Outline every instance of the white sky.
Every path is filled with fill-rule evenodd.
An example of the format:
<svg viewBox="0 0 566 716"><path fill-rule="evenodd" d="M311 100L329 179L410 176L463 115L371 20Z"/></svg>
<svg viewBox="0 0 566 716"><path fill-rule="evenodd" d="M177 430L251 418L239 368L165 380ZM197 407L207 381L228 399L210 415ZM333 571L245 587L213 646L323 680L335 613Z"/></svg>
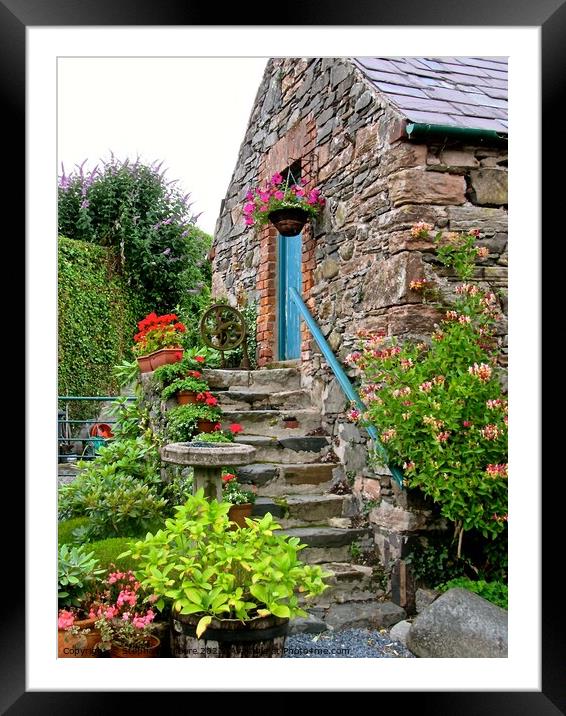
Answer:
<svg viewBox="0 0 566 716"><path fill-rule="evenodd" d="M213 233L221 202L227 190L267 58L166 58L73 57L58 59L58 174L63 161L66 172L85 159L91 168L101 159L109 157L110 149L119 158L140 156L145 161L163 160L168 170L165 178L179 180L177 186L184 193L190 192L194 213L202 212L196 224L208 233Z"/></svg>

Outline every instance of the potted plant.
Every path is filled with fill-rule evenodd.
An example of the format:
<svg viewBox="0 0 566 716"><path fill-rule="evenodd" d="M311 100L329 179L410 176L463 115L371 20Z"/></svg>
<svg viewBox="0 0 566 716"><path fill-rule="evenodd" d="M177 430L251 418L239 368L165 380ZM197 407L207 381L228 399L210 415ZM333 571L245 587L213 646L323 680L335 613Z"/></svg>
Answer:
<svg viewBox="0 0 566 716"><path fill-rule="evenodd" d="M306 614L298 604L298 592L308 598L322 593L326 587L324 580L328 575L319 565L307 565L298 560L298 552L303 548L298 539L281 534L279 526L268 512L261 520L251 520L247 527L231 531L228 515L230 504L226 502L207 501L201 488L182 505L176 507L175 517L168 519L163 529L135 543L129 553L139 564L136 574L143 588L156 597L155 605L160 611L171 601L171 648L173 656L266 657L282 656L289 617Z"/></svg>
<svg viewBox="0 0 566 716"><path fill-rule="evenodd" d="M294 236L300 233L304 225L309 218L315 218L325 204L325 200L318 188L308 190L304 179L299 183L290 183L291 173L289 172L285 181L280 173L274 174L265 186L252 189L246 195L246 201L243 208L245 226L262 225L272 222L282 236Z"/></svg>
<svg viewBox="0 0 566 716"><path fill-rule="evenodd" d="M202 433L211 432L220 428L220 422L221 412L217 407L207 405L203 403L189 403L184 405L180 405L172 409L167 412L167 440L170 442L185 442L191 439L196 430Z"/></svg>
<svg viewBox="0 0 566 716"><path fill-rule="evenodd" d="M201 444L207 446L212 443L220 444L225 443L233 443L235 440L235 436L243 431L242 425L236 423L232 423L227 430L221 430L219 426L213 432L207 433L200 433L194 436L191 441L192 445L197 445Z"/></svg>
<svg viewBox="0 0 566 716"><path fill-rule="evenodd" d="M246 518L250 518L256 498L256 494L250 490L244 490L238 482L235 474L226 472L222 476L223 487L222 498L231 505L228 514L229 520L235 524L233 525L241 528L246 526Z"/></svg>
<svg viewBox="0 0 566 716"><path fill-rule="evenodd" d="M63 658L73 658L96 657L94 648L101 637L95 627L95 619L89 616L90 606L97 598L97 577L105 571L98 568L98 561L85 545L73 546L62 544L59 550L58 561L58 657Z"/></svg>
<svg viewBox="0 0 566 716"><path fill-rule="evenodd" d="M96 626L100 634L100 640L96 648L102 651L109 651L111 658L140 658L157 657L160 645L160 639L151 633L155 616L153 609L143 606L144 601L139 582L131 570L126 572L110 572L106 580L106 591L101 602L91 608L90 614L96 621Z"/></svg>
<svg viewBox="0 0 566 716"><path fill-rule="evenodd" d="M154 312L147 315L138 325L139 332L134 336L134 353L137 357L140 372L149 372L163 365L177 362L183 358L183 348L181 344L182 335L186 330L185 325L179 321L177 315L172 313L159 316Z"/></svg>
<svg viewBox="0 0 566 716"><path fill-rule="evenodd" d="M186 377L177 379L163 389L161 396L163 400L167 400L173 396L176 396L177 403L181 405L200 402L213 407L217 405L218 401L209 391L207 382L203 380L200 371L192 370Z"/></svg>

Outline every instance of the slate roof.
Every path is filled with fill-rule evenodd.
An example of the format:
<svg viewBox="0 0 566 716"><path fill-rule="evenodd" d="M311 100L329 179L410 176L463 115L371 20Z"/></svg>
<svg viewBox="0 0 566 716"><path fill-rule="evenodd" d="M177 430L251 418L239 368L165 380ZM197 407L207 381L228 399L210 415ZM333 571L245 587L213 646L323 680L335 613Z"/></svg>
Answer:
<svg viewBox="0 0 566 716"><path fill-rule="evenodd" d="M367 78L411 122L469 128L493 130L507 134L507 57L398 57L388 58L356 57L354 62Z"/></svg>

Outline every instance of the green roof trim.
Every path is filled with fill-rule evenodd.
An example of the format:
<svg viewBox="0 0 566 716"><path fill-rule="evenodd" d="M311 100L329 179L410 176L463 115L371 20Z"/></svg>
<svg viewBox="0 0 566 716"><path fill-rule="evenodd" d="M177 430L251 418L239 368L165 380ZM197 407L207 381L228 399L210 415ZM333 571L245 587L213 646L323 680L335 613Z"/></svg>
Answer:
<svg viewBox="0 0 566 716"><path fill-rule="evenodd" d="M478 142L495 143L499 144L507 142L507 135L503 133L493 130L468 128L445 125L439 125L424 123L407 123L406 128L407 136L411 139L435 139L450 138Z"/></svg>

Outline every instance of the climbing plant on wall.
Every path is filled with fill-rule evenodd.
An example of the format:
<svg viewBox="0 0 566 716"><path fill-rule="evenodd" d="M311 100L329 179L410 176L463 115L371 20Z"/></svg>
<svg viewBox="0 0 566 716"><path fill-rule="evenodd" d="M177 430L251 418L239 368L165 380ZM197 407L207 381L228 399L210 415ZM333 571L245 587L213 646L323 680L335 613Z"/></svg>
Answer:
<svg viewBox="0 0 566 716"><path fill-rule="evenodd" d="M117 389L111 368L125 357L130 358L132 338L140 311L139 301L134 293L129 290L124 280L116 271L116 253L114 249L101 247L90 243L60 237L58 261L58 391L60 395L103 395L116 393Z"/></svg>

